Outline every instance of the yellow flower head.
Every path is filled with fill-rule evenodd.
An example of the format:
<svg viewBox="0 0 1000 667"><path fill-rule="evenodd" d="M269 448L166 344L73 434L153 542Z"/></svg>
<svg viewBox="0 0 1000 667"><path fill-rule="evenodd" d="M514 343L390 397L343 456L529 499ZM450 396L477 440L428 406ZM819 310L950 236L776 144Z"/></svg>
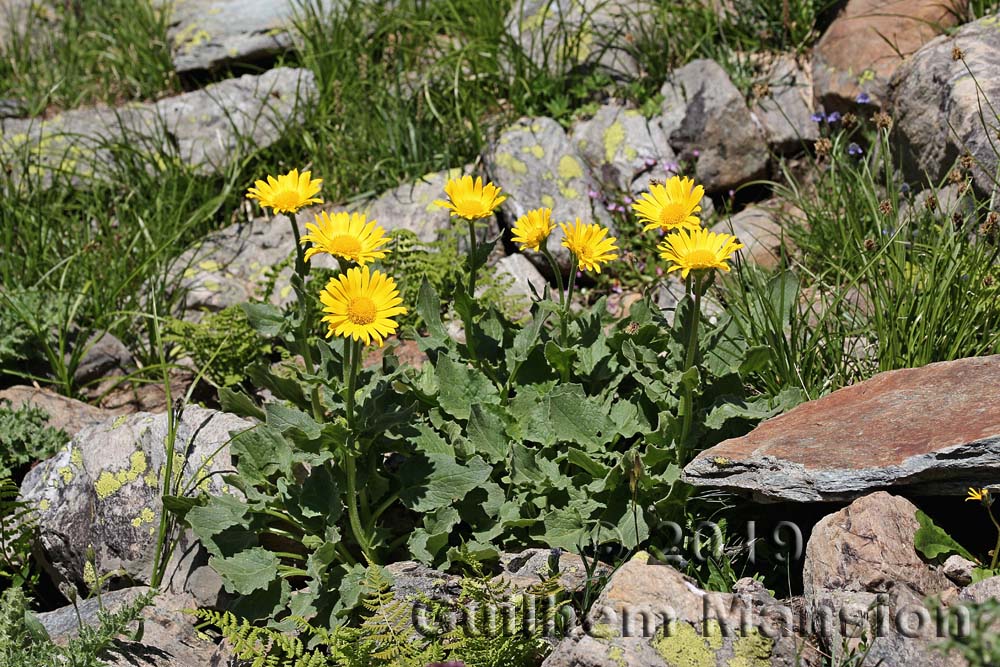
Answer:
<svg viewBox="0 0 1000 667"><path fill-rule="evenodd" d="M305 171L300 174L296 168L287 174L276 177L267 176L267 182L259 180L255 181L255 186L248 190L247 198L257 199L262 207L269 207L276 213L295 213L301 208L310 204L323 202L314 196L320 192L322 179L311 180L311 171Z"/></svg>
<svg viewBox="0 0 1000 667"><path fill-rule="evenodd" d="M518 219L512 230L512 240L520 245L522 250L529 250L539 251L540 246L545 242L555 227L551 219L552 212L550 208L540 208L529 212Z"/></svg>
<svg viewBox="0 0 1000 667"><path fill-rule="evenodd" d="M477 177L474 182L470 175L466 175L458 179L449 179L444 189L450 200L434 200L437 206L451 209L451 215L471 220L490 217L507 197L499 195L501 189L490 183L484 185L481 177Z"/></svg>
<svg viewBox="0 0 1000 667"><path fill-rule="evenodd" d="M328 324L327 337L334 335L361 340L366 344L373 342L382 347L385 337L394 334L398 325L392 318L407 313L407 308L398 305L402 302L394 280L377 270L370 272L368 267L352 267L345 273L330 279L320 296L326 315L321 319Z"/></svg>
<svg viewBox="0 0 1000 667"><path fill-rule="evenodd" d="M681 229L700 229L700 220L695 214L701 210L700 202L704 195L704 189L701 185L695 186L693 179L674 176L664 184L651 184L649 193L643 193L640 199L632 205L640 221L646 222L643 231L658 228L665 232Z"/></svg>
<svg viewBox="0 0 1000 667"><path fill-rule="evenodd" d="M385 235L385 230L374 221L367 221L365 214L338 212L330 216L326 212L322 212L315 217L315 223L306 223L307 233L301 239L302 243L310 242L314 245L306 250L304 259L308 261L314 254L327 253L336 257L350 260L362 266L371 261L385 258L387 251L380 249L390 241Z"/></svg>
<svg viewBox="0 0 1000 667"><path fill-rule="evenodd" d="M586 270L601 273L601 264L618 258L615 237L605 238L609 230L595 223L583 224L578 217L572 227L567 223L558 223L565 236L561 244L570 250L577 259L579 271Z"/></svg>
<svg viewBox="0 0 1000 667"><path fill-rule="evenodd" d="M964 500L969 501L989 502L989 490L985 488L980 488L978 489L969 487L968 492L968 497Z"/></svg>
<svg viewBox="0 0 1000 667"><path fill-rule="evenodd" d="M662 258L671 262L668 271L682 270L682 277L686 278L691 270L720 269L727 272L731 269L727 263L735 251L743 247L733 235L713 232L703 229L688 231L683 229L670 235L657 246Z"/></svg>

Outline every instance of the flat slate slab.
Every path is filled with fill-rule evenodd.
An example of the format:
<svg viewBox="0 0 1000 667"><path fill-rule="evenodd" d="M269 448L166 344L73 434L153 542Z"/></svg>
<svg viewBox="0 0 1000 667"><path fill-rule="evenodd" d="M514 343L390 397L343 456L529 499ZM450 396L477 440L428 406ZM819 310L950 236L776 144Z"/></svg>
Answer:
<svg viewBox="0 0 1000 667"><path fill-rule="evenodd" d="M923 495L964 495L967 487L996 483L1000 469L1000 355L931 364L921 368L892 371L803 404L781 416L765 421L748 435L725 441L703 452L685 468L685 480L697 486L707 486L751 493L760 500L811 501L838 501L852 499L883 488L907 488Z"/></svg>

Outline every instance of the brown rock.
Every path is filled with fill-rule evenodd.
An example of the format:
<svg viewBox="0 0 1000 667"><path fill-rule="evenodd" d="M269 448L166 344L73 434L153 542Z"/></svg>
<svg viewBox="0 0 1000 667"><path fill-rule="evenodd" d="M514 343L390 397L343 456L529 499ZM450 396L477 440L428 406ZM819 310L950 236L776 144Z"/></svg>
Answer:
<svg viewBox="0 0 1000 667"><path fill-rule="evenodd" d="M967 10L967 0L849 0L844 9L819 40L814 51L813 76L817 104L829 111L836 109L843 111L853 107L858 93L867 92L876 105L884 100L889 79L903 60L946 29L957 24L958 20Z"/></svg>
<svg viewBox="0 0 1000 667"><path fill-rule="evenodd" d="M759 206L751 206L736 214L720 221L712 230L734 234L745 247L739 252L744 260L767 269L772 269L781 264L783 254L787 255L791 245L791 239L785 233L778 219L776 209L766 204Z"/></svg>
<svg viewBox="0 0 1000 667"><path fill-rule="evenodd" d="M915 516L918 508L906 499L883 492L877 492L854 501L851 505L822 519L814 528L807 545L803 573L803 586L806 597L812 597L830 591L843 591L876 593L888 591L890 584L904 584L923 595L939 594L954 587L946 577L921 560L914 547L914 536L919 526Z"/></svg>
<svg viewBox="0 0 1000 667"><path fill-rule="evenodd" d="M921 368L892 371L801 405L783 415L766 421L746 436L727 440L705 451L685 468L685 477L691 484L751 492L759 498L798 501L845 500L890 487L917 487L923 494L964 495L965 488L994 480L1000 472L1000 414L994 398L1000 395L1000 355L934 363Z"/></svg>
<svg viewBox="0 0 1000 667"><path fill-rule="evenodd" d="M427 360L427 356L419 347L416 341L408 340L396 340L392 345L391 349L402 364L411 366L419 370ZM370 348L364 357L362 363L365 368L369 368L381 365L384 354L391 347L387 346L382 348Z"/></svg>
<svg viewBox="0 0 1000 667"><path fill-rule="evenodd" d="M63 430L71 437L83 429L100 423L118 413L109 411L58 394L50 390L29 386L17 385L0 392L0 401L8 400L14 410L26 404L35 406L42 409L49 414L48 426Z"/></svg>

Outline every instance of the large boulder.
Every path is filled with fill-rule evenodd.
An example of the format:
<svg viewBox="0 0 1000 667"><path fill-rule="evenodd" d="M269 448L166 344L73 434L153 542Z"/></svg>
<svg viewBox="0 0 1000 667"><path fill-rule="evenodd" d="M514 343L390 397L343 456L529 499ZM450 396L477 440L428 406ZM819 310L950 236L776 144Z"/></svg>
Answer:
<svg viewBox="0 0 1000 667"><path fill-rule="evenodd" d="M789 155L803 152L807 146L819 138L819 127L813 120L813 99L811 74L793 55L780 55L768 64L766 86L751 106L751 110L763 126L770 149L778 154Z"/></svg>
<svg viewBox="0 0 1000 667"><path fill-rule="evenodd" d="M769 157L764 131L759 121L750 111L743 96L719 64L711 60L699 59L675 70L660 91L663 96L661 126L672 147L682 159L694 161L696 179L710 193L724 192L765 174Z"/></svg>
<svg viewBox="0 0 1000 667"><path fill-rule="evenodd" d="M1000 395L1000 355L935 363L920 368L891 371L800 405L780 416L765 421L746 436L727 440L699 454L685 469L685 477L691 484L748 492L763 500L816 501L849 500L882 488L918 488L922 494L964 495L968 487L992 483L1000 474L1000 413L993 402L983 397Z"/></svg>
<svg viewBox="0 0 1000 667"><path fill-rule="evenodd" d="M964 26L952 34L932 40L899 68L891 83L890 102L895 123L892 135L901 149L904 169L908 178L938 182L946 176L960 157L967 152L975 159L972 171L974 188L981 193L989 193L996 187L998 123L995 110L1000 104L1000 16L990 16ZM956 48L963 57L957 60L952 57Z"/></svg>
<svg viewBox="0 0 1000 667"><path fill-rule="evenodd" d="M675 156L663 131L656 119L647 119L640 111L615 104L605 104L592 117L576 124L572 130L572 143L601 183L625 192L639 193L648 188L649 178L661 176L662 170L655 170L658 165L675 161Z"/></svg>
<svg viewBox="0 0 1000 667"><path fill-rule="evenodd" d="M75 175L80 183L96 178L108 177L110 168L114 166L114 146L127 145L133 151L149 154L152 161L164 155L174 156L203 175L222 173L249 150L265 148L278 140L290 124L298 122L305 106L316 94L315 76L309 70L277 67L260 75L246 75L212 84L202 89L148 103L137 103L114 109L92 108L68 111L48 119L0 119L0 161L15 164L23 157L47 173L63 170Z"/></svg>
<svg viewBox="0 0 1000 667"><path fill-rule="evenodd" d="M841 12L826 30L814 49L813 76L817 103L828 112L835 110L845 111L855 107L858 94L866 93L875 105L884 101L888 82L903 60L945 30L955 25L967 9L968 0L849 0Z"/></svg>
<svg viewBox="0 0 1000 667"><path fill-rule="evenodd" d="M0 403L9 402L11 409L17 409L27 405L43 409L49 416L47 425L53 428L62 430L70 437L84 429L104 422L114 415L114 413L71 398L63 396L51 390L23 385L16 385L0 391Z"/></svg>
<svg viewBox="0 0 1000 667"><path fill-rule="evenodd" d="M160 515L163 510L161 498L168 432L168 414L135 413L82 430L59 454L31 469L21 485L21 497L37 510L38 528L36 551L44 567L57 582L65 581L85 591L94 589L94 576L112 573L112 581L150 583ZM183 410L176 421L174 476L179 475L188 490L199 489L212 493L230 491L218 473L233 469L228 447L231 435L250 428L251 423L235 416L190 405ZM182 532L162 588L178 592L199 592L199 604L215 605L219 589L205 590L203 578L195 575L202 565L193 536ZM96 564L89 563L88 554L91 550Z"/></svg>
<svg viewBox="0 0 1000 667"><path fill-rule="evenodd" d="M653 18L655 4L646 0L627 2L620 0L517 0L509 11L505 21L510 36L539 68L544 68L554 74L564 74L578 67L599 67L617 78L630 78L639 74L639 66L631 51L631 43L642 26Z"/></svg>
<svg viewBox="0 0 1000 667"><path fill-rule="evenodd" d="M791 239L785 233L780 222L779 203L770 202L748 207L738 213L721 220L712 227L713 231L734 234L745 247L739 252L744 261L769 269L777 268L781 263L783 256L787 255L792 245Z"/></svg>
<svg viewBox="0 0 1000 667"><path fill-rule="evenodd" d="M124 636L118 639L102 658L108 667L133 667L140 665L147 667L219 667L229 664L229 654L210 641L198 636L192 618L183 612L197 606L197 601L189 597L159 593L140 615L143 626L141 639L131 640ZM145 587L133 587L102 594L53 611L38 614L38 619L52 640L58 644L63 644L80 633L81 626L99 627L101 611L114 614L131 605L150 590Z"/></svg>
<svg viewBox="0 0 1000 667"><path fill-rule="evenodd" d="M572 221L578 217L585 223L596 222L608 226L611 220L603 208L595 207L588 193L598 187L563 128L554 119L540 117L521 119L504 130L484 157L492 182L501 187L507 198L501 209L510 225L530 210L542 207L551 207L555 221ZM548 239L547 247L565 272L569 272L569 251L560 244L564 234L557 226ZM532 252L527 256L544 272L552 272L542 256Z"/></svg>

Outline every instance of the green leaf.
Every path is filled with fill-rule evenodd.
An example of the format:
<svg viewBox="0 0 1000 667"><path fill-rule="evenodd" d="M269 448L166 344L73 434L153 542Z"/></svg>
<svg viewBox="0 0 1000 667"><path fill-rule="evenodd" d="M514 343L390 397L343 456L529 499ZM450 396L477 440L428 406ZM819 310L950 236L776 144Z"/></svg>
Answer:
<svg viewBox="0 0 1000 667"><path fill-rule="evenodd" d="M260 547L255 547L241 552L229 558L220 558L213 555L209 561L210 566L222 576L227 590L243 595L247 595L257 590L266 589L278 576L279 559L275 554Z"/></svg>
<svg viewBox="0 0 1000 667"><path fill-rule="evenodd" d="M401 472L404 489L401 494L402 501L409 508L418 512L429 512L448 505L461 499L474 489L482 485L490 476L492 469L480 456L474 457L463 465L449 456L440 454L429 454L422 458L415 458L407 462Z"/></svg>
<svg viewBox="0 0 1000 667"><path fill-rule="evenodd" d="M932 560L944 555L957 554L971 561L978 561L975 557L965 549L946 532L934 523L932 519L921 510L917 510L916 518L920 526L914 536L914 547L925 557Z"/></svg>
<svg viewBox="0 0 1000 667"><path fill-rule="evenodd" d="M279 308L267 303L243 303L241 306L251 327L263 336L270 337L275 337L280 334L286 322L285 316Z"/></svg>
<svg viewBox="0 0 1000 667"><path fill-rule="evenodd" d="M601 404L593 398L586 396L581 386L576 384L557 385L550 393L539 396L530 392L522 392L513 400L511 412L519 419L522 430L523 438L547 446L560 442L574 443L589 448L597 448L610 441L615 431Z"/></svg>
<svg viewBox="0 0 1000 667"><path fill-rule="evenodd" d="M590 529L590 513L600 505L594 501L589 500L570 507L555 509L547 513L542 520L545 531L542 540L549 546L553 548L561 548L574 553L578 553L582 547L589 545Z"/></svg>
<svg viewBox="0 0 1000 667"><path fill-rule="evenodd" d="M228 387L220 387L218 391L218 395L221 407L223 411L243 417L252 418L261 421L265 419L265 414L245 392L232 389Z"/></svg>
<svg viewBox="0 0 1000 667"><path fill-rule="evenodd" d="M467 420L471 413L471 406L478 403L499 403L499 396L494 385L485 375L461 362L457 362L445 355L440 355L436 366L436 370L440 387L439 401L442 408L457 419Z"/></svg>
<svg viewBox="0 0 1000 667"><path fill-rule="evenodd" d="M277 472L281 472L290 477L292 452L290 446L281 433L267 425L261 424L235 436L231 443L231 451L238 459L238 471L251 482L266 482L271 475Z"/></svg>
<svg viewBox="0 0 1000 667"><path fill-rule="evenodd" d="M571 348L563 348L552 341L548 341L545 345L544 350L545 358L554 369L559 373L560 377L569 378L571 370L577 355L576 351Z"/></svg>
<svg viewBox="0 0 1000 667"><path fill-rule="evenodd" d="M609 473L609 468L602 463L595 460L588 454L576 448L571 448L567 450L567 460L572 464L582 469L595 478L603 478Z"/></svg>
<svg viewBox="0 0 1000 667"><path fill-rule="evenodd" d="M410 439L417 451L429 455L445 455L455 459L455 448L450 444L433 428L426 424L419 424L416 428L419 435Z"/></svg>
<svg viewBox="0 0 1000 667"><path fill-rule="evenodd" d="M273 402L266 405L267 424L282 433L295 429L302 433L308 440L315 440L320 437L322 430L322 425L317 423L312 417L303 411L291 406L280 403Z"/></svg>
<svg viewBox="0 0 1000 667"><path fill-rule="evenodd" d="M506 432L507 423L510 418L502 406L487 404L477 404L472 406L468 427L468 438L475 452L483 455L486 460L492 463L500 462L505 460L510 450L509 444L510 440Z"/></svg>
<svg viewBox="0 0 1000 667"><path fill-rule="evenodd" d="M425 324L428 335L426 339L433 343L437 347L445 347L451 340L441 320L441 301L437 293L426 279L422 283L418 295L415 310Z"/></svg>

